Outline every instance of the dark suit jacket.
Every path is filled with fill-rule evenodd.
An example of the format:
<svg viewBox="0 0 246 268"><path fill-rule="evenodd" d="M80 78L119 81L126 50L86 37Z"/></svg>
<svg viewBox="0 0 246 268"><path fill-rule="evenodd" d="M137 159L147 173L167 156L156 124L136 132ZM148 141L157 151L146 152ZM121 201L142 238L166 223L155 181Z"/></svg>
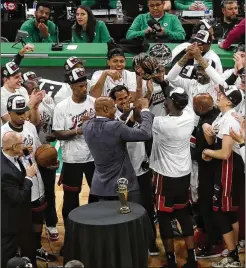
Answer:
<svg viewBox="0 0 246 268"><path fill-rule="evenodd" d="M128 187L129 191L134 191L139 189L137 178L131 163L129 157L126 145L127 142L145 141L152 138L152 126L154 115L147 111L141 112L142 122L139 128L131 128L127 126L122 122L105 118L95 118L88 121L83 124L83 134L86 142L91 152L95 162L95 170L92 181L93 182L89 193L100 196L116 196L116 183L119 178L124 178L128 179Z"/></svg>
<svg viewBox="0 0 246 268"><path fill-rule="evenodd" d="M30 224L31 214L31 193L32 181L26 178L24 174L20 171L16 167L10 160L6 158L1 151L1 229L2 235L13 235L17 234L24 228L27 223Z"/></svg>

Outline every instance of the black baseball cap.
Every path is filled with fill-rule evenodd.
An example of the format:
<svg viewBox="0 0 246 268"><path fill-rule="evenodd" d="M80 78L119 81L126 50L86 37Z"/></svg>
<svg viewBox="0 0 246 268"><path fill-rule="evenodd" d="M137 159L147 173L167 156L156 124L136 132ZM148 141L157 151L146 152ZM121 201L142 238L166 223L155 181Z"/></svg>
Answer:
<svg viewBox="0 0 246 268"><path fill-rule="evenodd" d="M188 95L184 89L180 87L176 87L176 88L170 91L169 94L169 98L172 100L175 107L181 110L185 108L188 105L189 99Z"/></svg>
<svg viewBox="0 0 246 268"><path fill-rule="evenodd" d="M7 78L11 76L13 76L20 72L21 72L19 66L14 62L10 62L6 63L2 68L1 66L1 72L3 77L7 77Z"/></svg>
<svg viewBox="0 0 246 268"><path fill-rule="evenodd" d="M23 113L31 109L27 106L27 105L25 97L21 95L13 95L9 97L7 103L7 111L10 112Z"/></svg>
<svg viewBox="0 0 246 268"><path fill-rule="evenodd" d="M74 84L80 82L86 81L87 80L87 76L85 72L85 69L83 68L76 68L72 70L68 73L67 77L68 79L68 83L70 84Z"/></svg>
<svg viewBox="0 0 246 268"><path fill-rule="evenodd" d="M240 90L234 85L231 85L226 88L220 85L219 84L220 91L231 101L234 106L237 106L242 100L242 94Z"/></svg>

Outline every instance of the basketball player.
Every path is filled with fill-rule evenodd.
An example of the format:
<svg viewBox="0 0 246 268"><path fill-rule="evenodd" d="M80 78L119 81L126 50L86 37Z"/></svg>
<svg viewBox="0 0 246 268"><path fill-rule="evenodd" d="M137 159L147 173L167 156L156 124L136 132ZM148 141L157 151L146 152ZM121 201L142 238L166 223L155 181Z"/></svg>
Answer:
<svg viewBox="0 0 246 268"><path fill-rule="evenodd" d="M42 78L37 76L34 72L30 71L23 74L23 79L24 81L29 80L37 80L35 81L39 83L39 86L41 90L45 90L48 95L52 97L55 103L56 104L57 104L68 97L72 95L72 91L70 86L67 81L67 72L68 72L75 68L84 68L82 61L78 58L74 56L72 56L67 59L64 65L65 74L64 77L64 82L61 82ZM90 89L90 80L87 80L88 84L88 93Z"/></svg>
<svg viewBox="0 0 246 268"><path fill-rule="evenodd" d="M36 149L41 145L35 126L27 120L25 114L29 109L26 103L26 99L21 95L14 95L10 96L7 102L7 108L10 117L10 121L5 124L1 127L1 133L2 137L6 132L13 131L18 133L22 135L23 139L23 144L31 153L31 155L35 155ZM36 256L39 260L47 261L56 261L56 256L52 254L48 254L45 250L41 245L41 238L43 225L44 215L44 211L47 207L47 203L45 197L45 190L43 181L40 172L37 167L36 176L32 178L33 185L31 191L32 218L32 219L35 236ZM23 158L23 163L26 168L29 164L29 158ZM32 157L32 162L36 163L35 161Z"/></svg>
<svg viewBox="0 0 246 268"><path fill-rule="evenodd" d="M53 121L53 129L55 137L61 141L63 165L60 181L63 185L64 197L62 212L65 229L68 215L70 211L79 206L79 194L81 190L83 176L85 173L86 180L90 188L94 169L94 161L87 145L85 142L81 127L83 121L95 117L95 112L94 105L95 99L87 94L87 77L85 74L84 69L80 68L75 68L68 74L69 83L73 92L72 96L67 98L55 106Z"/></svg>
<svg viewBox="0 0 246 268"><path fill-rule="evenodd" d="M34 94L29 98L28 94L26 90L26 89L21 86L22 79L21 76L21 72L18 65L15 64L15 62L9 62L4 65L6 66L1 67L1 72L3 79L4 84L1 88L1 123L5 123L10 120L9 115L7 109L7 101L10 96L19 94L25 97L29 107L31 108L27 115L30 119L30 120L33 124L38 125L40 121L39 114L37 110L38 104L41 100L42 100L43 96L42 92L38 93L39 94Z"/></svg>
<svg viewBox="0 0 246 268"><path fill-rule="evenodd" d="M151 223L154 236L154 240L149 242L149 255L154 256L159 255L159 251L156 245L155 238L156 240L156 230L153 216L154 214L154 207L152 187L152 172L149 168L148 157L145 147L145 142L127 142L127 148L130 159L138 180L140 191L141 199L141 203L146 210L148 214ZM118 85L112 89L109 95L115 102L116 110L115 117L117 120L125 122L129 126L138 128L141 123L141 113L135 107L135 112L132 112L130 106L131 106L129 92L127 88L122 85ZM137 114L135 113L139 113L139 117L137 118ZM129 111L125 117L125 114L128 110Z"/></svg>
<svg viewBox="0 0 246 268"><path fill-rule="evenodd" d="M241 92L234 86L230 86L226 89L221 87L221 90L218 94L218 98L217 105L221 112L212 125L206 124L203 126L205 137L209 145L214 144L214 149L205 149L202 154L203 160L208 161L214 160L215 164L214 183L213 205L215 221L223 235L223 237L229 251L228 256L224 258L219 262L212 264L212 267L222 267L226 265L229 267L243 267L240 262L237 249L239 228L237 211L240 203L240 184L241 180L244 180L244 164L240 155L239 146L229 135L232 128L235 132L240 132L240 124L232 115L235 111L233 108L241 102L242 98Z"/></svg>
<svg viewBox="0 0 246 268"><path fill-rule="evenodd" d="M136 80L136 76L134 72L131 72L125 69L126 63L125 55L123 50L118 48L114 48L108 52L108 58L107 63L110 68L103 71L96 71L93 75L91 79L91 85L92 85L90 93L93 97L97 98L101 96L108 96L112 88L118 85L122 85L126 86L131 94L133 102L136 96L136 87L137 89Z"/></svg>
<svg viewBox="0 0 246 268"><path fill-rule="evenodd" d="M49 168L38 166L44 183L45 189L45 193L48 206L45 211L45 215L46 229L48 233L49 237L53 242L59 239L59 234L56 225L58 221L56 210L55 199L55 187L56 171L59 167L59 161L56 166L50 167ZM45 93L45 96L40 104L38 108L40 115L41 124L38 128L38 132L39 138L42 144L46 144L57 140L52 132L52 126L53 114L55 106L52 98ZM40 90L38 84L35 80L26 80L23 84L27 90L28 94L30 95L34 92L39 92Z"/></svg>
<svg viewBox="0 0 246 268"><path fill-rule="evenodd" d="M191 166L190 143L190 138L194 128L194 114L192 110L188 105L188 94L181 88L174 89L170 88L170 92L166 102L169 113L167 116L159 116L154 118L153 129L153 143L150 161L150 167L154 172L153 181L156 188L156 207L158 211L158 216L160 232L162 240L165 250L168 262L166 267L173 268L177 268L177 264L174 249L173 232L171 221L174 217L179 221L188 250L188 256L187 263L182 267L193 268L197 268L198 264L196 259L195 250L193 224L187 208L189 201L189 194Z"/></svg>

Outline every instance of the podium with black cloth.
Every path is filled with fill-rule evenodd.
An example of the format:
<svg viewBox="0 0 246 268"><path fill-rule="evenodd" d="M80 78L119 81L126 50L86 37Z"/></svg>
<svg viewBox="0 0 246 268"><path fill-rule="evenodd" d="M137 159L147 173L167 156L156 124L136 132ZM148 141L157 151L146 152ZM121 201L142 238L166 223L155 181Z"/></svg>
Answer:
<svg viewBox="0 0 246 268"><path fill-rule="evenodd" d="M120 201L102 201L104 202L93 203L76 208L69 214L64 246L64 264L69 261L75 259L80 261L84 264L86 268L148 268L148 240L153 234L146 210L141 206L135 203L127 203L132 212L125 214L119 213Z"/></svg>

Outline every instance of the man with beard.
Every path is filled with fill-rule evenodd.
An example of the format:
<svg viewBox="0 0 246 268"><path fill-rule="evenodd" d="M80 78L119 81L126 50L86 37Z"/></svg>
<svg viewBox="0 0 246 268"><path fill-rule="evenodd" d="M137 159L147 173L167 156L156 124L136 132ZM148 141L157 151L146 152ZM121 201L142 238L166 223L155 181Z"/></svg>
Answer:
<svg viewBox="0 0 246 268"><path fill-rule="evenodd" d="M223 31L221 34L221 38L222 40L226 38L228 34L238 22L237 18L238 14L238 4L236 0L223 0L221 4L223 16L223 21L222 25Z"/></svg>
<svg viewBox="0 0 246 268"><path fill-rule="evenodd" d="M68 76L69 82L73 92L72 95L61 102L55 107L53 119L53 130L56 138L61 141L63 167L58 185L63 184L64 198L62 212L65 229L66 227L67 217L71 210L79 206L79 196L82 186L82 181L84 173L88 184L90 188L94 171L94 160L82 134L81 126L84 120L87 120L95 116L95 110L94 105L95 99L87 94L87 77L85 74L84 69L80 68L74 68Z"/></svg>
<svg viewBox="0 0 246 268"><path fill-rule="evenodd" d="M35 13L35 18L25 21L22 25L20 29L20 30L27 31L29 35L24 41L27 43L52 43L57 41L57 27L53 22L49 20L50 15L51 7L48 2L38 2Z"/></svg>

